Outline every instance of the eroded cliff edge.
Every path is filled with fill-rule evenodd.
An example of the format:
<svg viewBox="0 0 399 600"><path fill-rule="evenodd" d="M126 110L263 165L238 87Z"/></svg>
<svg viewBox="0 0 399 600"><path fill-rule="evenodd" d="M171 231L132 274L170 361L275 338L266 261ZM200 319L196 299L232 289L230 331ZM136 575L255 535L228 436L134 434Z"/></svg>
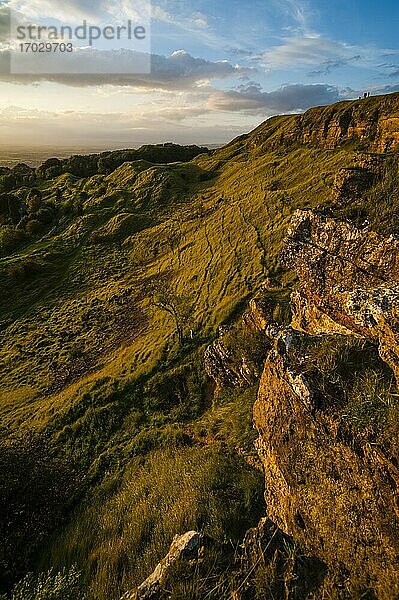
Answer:
<svg viewBox="0 0 399 600"><path fill-rule="evenodd" d="M266 142L276 147L283 145L289 145L297 143L329 149L333 149L346 144L364 144L367 149L380 153L392 151L398 147L399 141L399 93L378 96L378 103L374 97L353 101L341 102L332 106L311 108L303 114L284 117L276 117L267 121L254 130L248 137L247 144L251 147L259 148Z"/></svg>
<svg viewBox="0 0 399 600"><path fill-rule="evenodd" d="M395 381L390 379L388 364L397 380L399 373L398 345L399 337L398 317L399 243L395 238L384 238L371 231L309 211L298 211L293 217L286 241L283 259L286 266L297 274L299 283L292 295L293 318L290 328L282 329L275 338L275 346L267 358L254 409L254 421L259 433L258 450L265 472L265 497L268 517L328 566L328 587L343 590L343 597L361 597L396 598L399 594L399 479L397 443L386 431L390 426L386 419L395 411ZM353 427L353 406L357 403L356 394L366 393L358 382L366 379L372 371L364 367L374 354L374 364L388 384L384 389L366 391L370 397L358 405L360 427ZM323 369L317 363L317 348L336 335L347 352L342 362ZM380 401L382 419L367 421L361 413L372 403L376 412Z"/></svg>

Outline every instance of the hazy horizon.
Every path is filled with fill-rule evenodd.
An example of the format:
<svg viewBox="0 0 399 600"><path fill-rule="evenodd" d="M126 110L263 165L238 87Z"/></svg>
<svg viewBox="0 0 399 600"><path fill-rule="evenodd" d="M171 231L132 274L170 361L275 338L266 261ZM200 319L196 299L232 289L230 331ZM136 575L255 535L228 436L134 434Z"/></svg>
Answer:
<svg viewBox="0 0 399 600"><path fill-rule="evenodd" d="M0 167L7 167L11 168L19 163L24 163L32 167L37 167L49 158L57 158L64 159L77 154L87 155L88 154L98 154L109 151L131 149L136 149L145 144L145 142L141 142L129 147L116 145L107 147L90 147L80 146L60 147L48 145L40 146L33 146L27 147L22 145L9 148L0 144ZM203 143L198 145L214 149L220 145Z"/></svg>

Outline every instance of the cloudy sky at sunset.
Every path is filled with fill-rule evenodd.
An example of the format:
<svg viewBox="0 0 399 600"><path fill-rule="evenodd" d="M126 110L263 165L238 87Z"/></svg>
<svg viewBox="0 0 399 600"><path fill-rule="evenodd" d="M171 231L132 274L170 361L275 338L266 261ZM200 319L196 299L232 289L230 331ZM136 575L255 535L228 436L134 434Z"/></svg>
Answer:
<svg viewBox="0 0 399 600"><path fill-rule="evenodd" d="M182 143L222 143L252 128L273 114L303 111L308 107L357 97L365 90L381 93L399 90L399 3L389 0L263 0L155 0L152 4L151 73L147 75L120 74L74 75L60 72L52 75L10 75L7 65L7 38L0 44L0 144L111 147L135 146L141 143L171 141ZM131 18L134 2L129 0L10 0L0 1L0 27L5 27L6 10L9 6L31 20L38 16L66 23L79 24L84 19L91 23ZM104 61L104 50L92 51L93 60ZM108 61L120 61L120 53L109 50Z"/></svg>

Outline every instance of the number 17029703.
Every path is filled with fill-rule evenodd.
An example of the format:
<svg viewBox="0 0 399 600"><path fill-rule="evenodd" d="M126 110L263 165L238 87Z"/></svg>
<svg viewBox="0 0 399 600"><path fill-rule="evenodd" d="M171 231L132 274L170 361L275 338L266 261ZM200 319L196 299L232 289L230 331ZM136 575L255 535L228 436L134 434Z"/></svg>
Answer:
<svg viewBox="0 0 399 600"><path fill-rule="evenodd" d="M39 42L41 43L33 42L19 43L20 53L30 53L28 52L36 53L44 53L59 52L63 53L68 52L73 52L73 43L61 43Z"/></svg>

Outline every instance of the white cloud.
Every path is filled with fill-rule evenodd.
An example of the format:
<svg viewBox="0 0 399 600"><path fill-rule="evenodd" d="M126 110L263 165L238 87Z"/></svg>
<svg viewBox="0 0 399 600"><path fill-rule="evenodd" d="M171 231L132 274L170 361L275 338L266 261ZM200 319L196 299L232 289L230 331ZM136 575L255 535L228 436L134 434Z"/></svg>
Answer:
<svg viewBox="0 0 399 600"><path fill-rule="evenodd" d="M103 2L92 2L92 0L63 0L62 2L55 0L9 0L8 5L11 9L20 13L25 17L29 19L41 20L49 18L55 19L66 23L73 22L80 22L84 19L90 20L94 24L98 22L100 16L103 12Z"/></svg>
<svg viewBox="0 0 399 600"><path fill-rule="evenodd" d="M302 36L296 35L289 37L283 38L282 43L263 53L262 58L264 66L268 69L276 69L319 65L326 61L342 57L347 58L359 53L352 47L346 45L323 37L319 35L306 35Z"/></svg>
<svg viewBox="0 0 399 600"><path fill-rule="evenodd" d="M300 34L296 33L293 35L284 37L280 40L280 44L274 46L262 54L259 61L267 71L280 70L307 69L310 76L327 75L333 70L350 64L365 68L376 68L381 67L380 63L383 56L397 56L398 50L381 49L373 46L363 46L353 45L324 37L320 34L312 33Z"/></svg>
<svg viewBox="0 0 399 600"><path fill-rule="evenodd" d="M33 19L40 22L49 19L54 19L66 24L73 24L80 23L85 19L92 24L121 22L127 19L138 20L144 15L151 16L151 5L150 0L134 0L134 2L127 0L78 0L8 0L7 4L10 8L19 13L28 19Z"/></svg>
<svg viewBox="0 0 399 600"><path fill-rule="evenodd" d="M59 147L77 145L89 147L130 147L145 143L156 143L170 141L181 143L213 143L226 142L231 137L244 131L245 125L233 124L226 128L226 124L210 117L199 123L194 127L192 123L185 123L183 118L172 118L165 110L165 114L145 110L132 113L91 114L75 111L57 112L32 110L16 107L11 107L5 110L0 110L0 144L5 143L13 145L58 145ZM185 115L190 116L190 111L187 107Z"/></svg>
<svg viewBox="0 0 399 600"><path fill-rule="evenodd" d="M309 8L308 3L300 0L278 0L279 7L282 11L287 13L288 15L301 29L306 30L308 29L309 12Z"/></svg>
<svg viewBox="0 0 399 600"><path fill-rule="evenodd" d="M167 57L155 54L151 56L151 75L119 74L129 71L129 64L134 60L138 60L139 54L129 50L121 50L103 51L87 48L75 52L68 56L70 62L68 70L73 71L75 67L78 74L33 75L10 75L7 51L0 51L0 81L27 84L43 81L50 81L72 86L82 87L104 85L127 86L152 90L161 90L186 89L198 86L206 82L231 78L243 78L249 74L250 70L237 65L233 65L227 61L213 61L194 57L183 50L176 51ZM107 74L79 74L79 73L95 73L104 69Z"/></svg>

